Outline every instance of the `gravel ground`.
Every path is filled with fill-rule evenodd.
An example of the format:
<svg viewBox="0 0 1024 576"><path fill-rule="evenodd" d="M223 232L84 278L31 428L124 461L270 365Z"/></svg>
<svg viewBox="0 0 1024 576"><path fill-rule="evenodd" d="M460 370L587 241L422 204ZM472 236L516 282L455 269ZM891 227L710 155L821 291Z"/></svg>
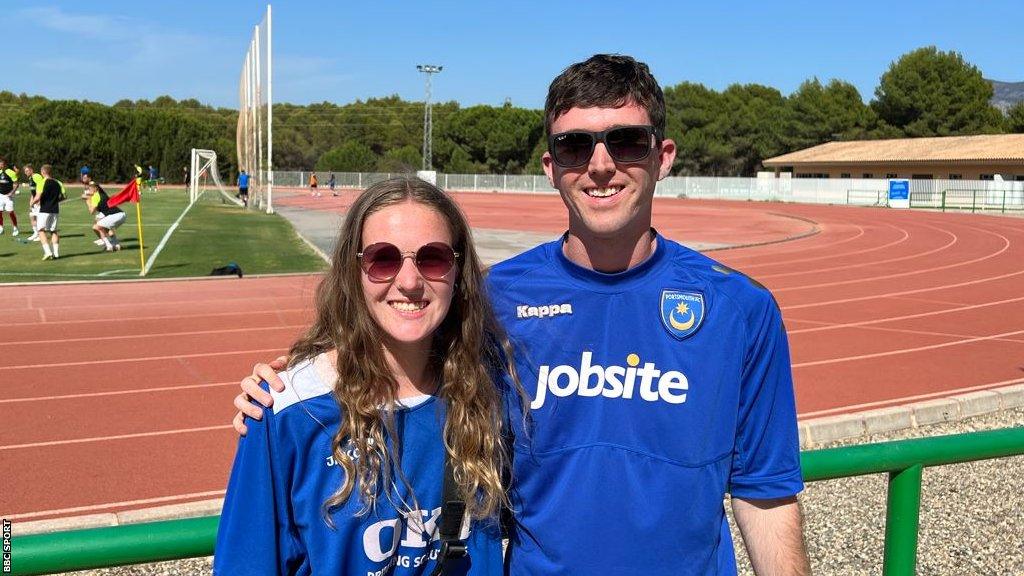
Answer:
<svg viewBox="0 0 1024 576"><path fill-rule="evenodd" d="M918 575L923 576L1022 576L1024 572L1024 456L924 469L918 552ZM832 576L876 575L882 572L886 494L886 475L872 475L810 483L801 498L805 517L805 532L814 574ZM957 422L872 436L852 442L839 442L823 447L829 447L1024 426L1024 409L1017 409ZM753 575L734 529L741 575Z"/></svg>
<svg viewBox="0 0 1024 576"><path fill-rule="evenodd" d="M1022 576L1024 571L1024 456L924 469L917 573L921 576ZM876 575L881 573L885 514L886 482L884 474L811 483L802 497L809 551L814 574L832 576ZM1024 408L957 422L872 436L852 442L839 442L827 447L1024 426ZM80 572L75 574L113 576L211 575L212 558L199 559ZM741 575L753 575L734 530Z"/></svg>

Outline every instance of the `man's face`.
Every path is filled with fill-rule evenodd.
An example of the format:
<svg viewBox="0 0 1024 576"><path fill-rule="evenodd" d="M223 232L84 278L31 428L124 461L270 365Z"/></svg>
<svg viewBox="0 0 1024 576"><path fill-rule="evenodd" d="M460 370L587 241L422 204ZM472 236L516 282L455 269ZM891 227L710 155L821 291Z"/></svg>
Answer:
<svg viewBox="0 0 1024 576"><path fill-rule="evenodd" d="M550 152L545 152L542 158L543 167L553 186L558 189L569 211L569 232L579 236L594 236L602 238L629 237L645 233L650 226L653 196L656 182L667 175L674 161L676 149L673 140L665 139L659 145L655 144L647 158L634 163L620 163L613 160L604 144L597 143L589 162L579 167L566 168L556 165ZM552 134L576 130L596 132L619 126L651 124L647 110L632 103L616 108L572 108L554 121L551 127Z"/></svg>
<svg viewBox="0 0 1024 576"><path fill-rule="evenodd" d="M27 176L25 177L30 177L34 174L34 170L32 168L28 167L23 167L23 173Z"/></svg>

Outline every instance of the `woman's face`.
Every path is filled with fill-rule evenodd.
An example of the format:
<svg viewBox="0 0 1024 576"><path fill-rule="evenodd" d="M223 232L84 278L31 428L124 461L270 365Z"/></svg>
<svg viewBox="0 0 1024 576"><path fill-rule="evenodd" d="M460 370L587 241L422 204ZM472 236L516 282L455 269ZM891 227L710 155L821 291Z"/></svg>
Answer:
<svg viewBox="0 0 1024 576"><path fill-rule="evenodd" d="M373 279L365 271L361 271L361 281L366 302L371 315L387 336L396 344L429 344L431 338L444 319L450 307L458 272L457 264L440 280L427 280L417 268L414 257L403 257L401 267L394 278L388 281ZM363 225L361 250L375 244L385 242L394 245L405 255L411 255L425 245L439 242L451 247L453 240L445 218L438 211L417 202L408 201L403 203L386 207L368 216Z"/></svg>

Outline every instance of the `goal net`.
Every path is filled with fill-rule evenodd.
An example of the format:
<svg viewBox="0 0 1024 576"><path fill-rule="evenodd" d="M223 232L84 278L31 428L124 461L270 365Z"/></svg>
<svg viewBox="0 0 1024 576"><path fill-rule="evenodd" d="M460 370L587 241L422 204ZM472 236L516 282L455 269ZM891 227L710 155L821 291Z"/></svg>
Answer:
<svg viewBox="0 0 1024 576"><path fill-rule="evenodd" d="M189 184L189 199L190 205L194 204L207 190L214 189L218 191L224 201L229 201L239 206L243 205L242 201L230 193L220 177L217 165L217 155L213 150L198 149L192 148L191 153L191 173L192 177Z"/></svg>
<svg viewBox="0 0 1024 576"><path fill-rule="evenodd" d="M243 61L239 84L239 99L240 103L236 137L238 168L247 172L250 176L249 189L250 207L264 209L268 213L273 213L272 128L271 8L268 4L266 13L260 23L255 26L248 50Z"/></svg>

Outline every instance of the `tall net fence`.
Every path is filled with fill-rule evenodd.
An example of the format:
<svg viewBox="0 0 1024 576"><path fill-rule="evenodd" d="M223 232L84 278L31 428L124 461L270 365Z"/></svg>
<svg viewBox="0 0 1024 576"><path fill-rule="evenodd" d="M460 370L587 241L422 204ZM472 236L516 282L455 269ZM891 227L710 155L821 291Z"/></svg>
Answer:
<svg viewBox="0 0 1024 576"><path fill-rule="evenodd" d="M239 114L236 135L237 156L240 170L245 170L249 176L249 206L272 212L273 179L272 166L272 56L271 9L269 5L262 20L255 27L243 62L239 83Z"/></svg>

